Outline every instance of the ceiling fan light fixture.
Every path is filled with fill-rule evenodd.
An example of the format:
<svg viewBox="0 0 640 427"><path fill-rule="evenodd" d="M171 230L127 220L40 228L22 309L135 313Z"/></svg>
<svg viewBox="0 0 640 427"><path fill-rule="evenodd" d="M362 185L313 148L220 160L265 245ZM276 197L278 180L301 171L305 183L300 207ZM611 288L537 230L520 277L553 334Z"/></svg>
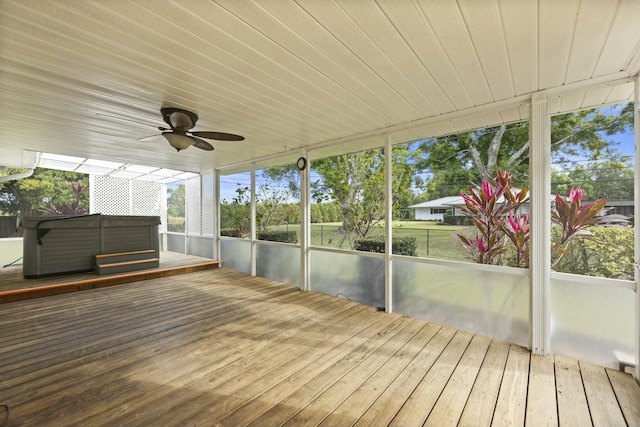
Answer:
<svg viewBox="0 0 640 427"><path fill-rule="evenodd" d="M183 150L189 147L194 144L194 140L188 136L179 134L172 132L163 132L162 135L168 140L169 144L173 147L178 151Z"/></svg>
<svg viewBox="0 0 640 427"><path fill-rule="evenodd" d="M243 136L234 134L212 131L190 131L195 125L198 119L197 114L189 111L176 108L167 107L161 109L162 118L171 128L160 126L156 128L163 133L160 133L169 143L174 148L178 151L180 151L192 146L205 151L211 151L215 149L210 143L200 138L211 139L225 141L240 141L245 140ZM151 136L137 139L142 142L152 140L160 134Z"/></svg>

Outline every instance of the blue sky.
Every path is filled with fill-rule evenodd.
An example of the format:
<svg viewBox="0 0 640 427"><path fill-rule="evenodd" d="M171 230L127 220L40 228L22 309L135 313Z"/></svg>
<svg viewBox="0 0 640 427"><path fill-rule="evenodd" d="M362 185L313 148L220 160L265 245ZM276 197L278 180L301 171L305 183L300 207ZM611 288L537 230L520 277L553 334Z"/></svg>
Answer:
<svg viewBox="0 0 640 427"><path fill-rule="evenodd" d="M634 144L635 143L634 138L634 134L631 132L626 132L609 138L611 140L615 142L617 141L620 144L616 147L622 154L630 156L633 159L635 153Z"/></svg>

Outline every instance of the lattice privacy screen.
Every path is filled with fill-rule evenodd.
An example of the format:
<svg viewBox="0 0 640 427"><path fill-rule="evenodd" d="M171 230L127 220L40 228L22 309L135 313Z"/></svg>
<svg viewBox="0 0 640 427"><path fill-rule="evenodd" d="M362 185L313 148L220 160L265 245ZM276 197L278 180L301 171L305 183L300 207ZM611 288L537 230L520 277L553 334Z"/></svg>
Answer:
<svg viewBox="0 0 640 427"><path fill-rule="evenodd" d="M93 175L90 187L91 195L91 213L101 213L107 215L159 216L163 219L167 214L162 211L163 201L166 196L163 184L144 181L139 181L105 176ZM164 231L164 224L160 225L160 232Z"/></svg>

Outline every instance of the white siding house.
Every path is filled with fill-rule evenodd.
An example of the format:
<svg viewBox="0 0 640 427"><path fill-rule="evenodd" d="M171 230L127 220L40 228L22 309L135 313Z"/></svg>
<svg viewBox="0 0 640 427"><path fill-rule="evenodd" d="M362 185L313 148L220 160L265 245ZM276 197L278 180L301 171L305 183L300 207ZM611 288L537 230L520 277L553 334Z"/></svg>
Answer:
<svg viewBox="0 0 640 427"><path fill-rule="evenodd" d="M411 209L415 209L415 220L428 220L443 221L445 215L462 216L466 215L456 207L465 206L463 198L459 196L449 196L408 206ZM529 206L529 202L527 200L517 211L522 215L530 211ZM514 188L515 193L521 191L520 189ZM501 197L497 203L501 203L504 199Z"/></svg>
<svg viewBox="0 0 640 427"><path fill-rule="evenodd" d="M415 220L429 220L442 221L445 214L460 216L463 214L454 207L465 204L461 196L449 196L409 206L410 209L415 209Z"/></svg>

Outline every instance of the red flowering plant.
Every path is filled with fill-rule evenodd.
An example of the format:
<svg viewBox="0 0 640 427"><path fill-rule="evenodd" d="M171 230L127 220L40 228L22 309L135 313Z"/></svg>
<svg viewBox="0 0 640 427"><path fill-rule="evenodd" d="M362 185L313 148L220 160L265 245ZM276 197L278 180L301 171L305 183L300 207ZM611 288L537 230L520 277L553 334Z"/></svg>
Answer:
<svg viewBox="0 0 640 427"><path fill-rule="evenodd" d="M473 223L476 229L476 236L469 238L461 234L457 235L475 262L485 264L500 264L502 254L508 251L508 242L512 244L515 251L515 264L519 267L529 267L530 236L529 213L522 215L517 211L527 200L528 188L515 192L511 187L512 176L506 172L496 172L498 179L484 181L476 192L471 186L468 194L460 193L466 205L459 208ZM553 222L560 226L561 234L560 240L552 248L553 266L561 259L564 254L569 253L568 246L571 240L579 237L585 239L591 236L583 231L590 226L596 225L602 219L596 216L605 206L607 199L600 199L583 205L584 191L579 187L571 187L568 199L557 194L555 200L555 208L551 213Z"/></svg>
<svg viewBox="0 0 640 427"><path fill-rule="evenodd" d="M473 187L469 187L469 194L460 193L466 205L458 209L466 214L476 227L477 233L475 237L471 238L458 234L465 248L475 262L485 264L499 264L500 256L507 251L505 235L511 239L510 234L517 233L507 221L510 214L516 211L527 200L528 188L515 193L511 186L512 175L508 171L501 172L497 171L495 180L483 181L477 192ZM520 233L525 232L521 228Z"/></svg>
<svg viewBox="0 0 640 427"><path fill-rule="evenodd" d="M49 206L40 210L47 215L82 215L87 212L87 208L81 205L81 196L88 188L80 182L68 185L75 199L70 202L55 203L51 202Z"/></svg>
<svg viewBox="0 0 640 427"><path fill-rule="evenodd" d="M606 206L607 199L599 199L588 203L582 204L584 197L584 191L579 187L572 187L569 193L568 200L560 195L556 195L555 202L555 208L551 213L553 222L561 227L561 236L559 241L552 249L552 256L554 259L554 265L561 259L564 254L568 253L567 247L570 241L576 237L585 238L589 238L588 234L582 233L585 228L595 225L600 222L602 218L596 215Z"/></svg>
<svg viewBox="0 0 640 427"><path fill-rule="evenodd" d="M522 216L517 211L516 214L509 212L509 219L504 229L506 235L513 244L516 255L516 266L528 268L529 266L529 243L530 237L529 212Z"/></svg>

